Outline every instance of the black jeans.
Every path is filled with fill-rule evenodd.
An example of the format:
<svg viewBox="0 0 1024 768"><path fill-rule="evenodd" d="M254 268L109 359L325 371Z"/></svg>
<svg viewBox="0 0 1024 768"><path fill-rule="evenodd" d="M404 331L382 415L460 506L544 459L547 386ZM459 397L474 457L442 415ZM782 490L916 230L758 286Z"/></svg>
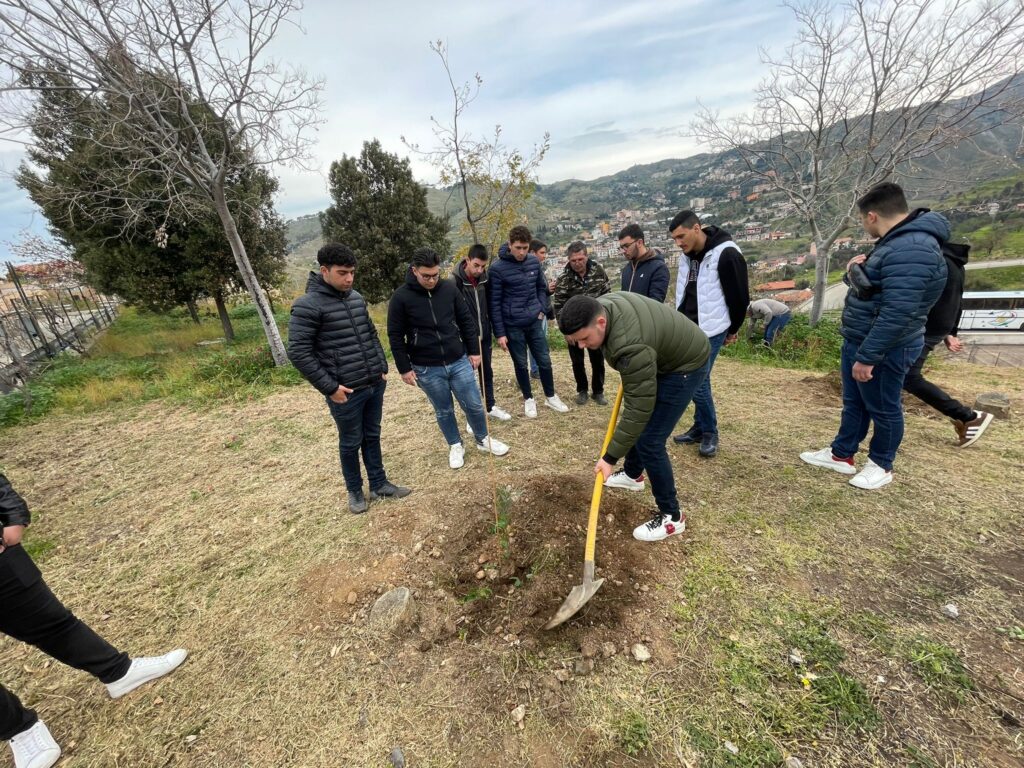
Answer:
<svg viewBox="0 0 1024 768"><path fill-rule="evenodd" d="M496 402L494 395L493 356L493 351L488 338L487 344L481 344L481 351L482 361L478 373L483 379L485 395L485 410L489 412L494 406Z"/></svg>
<svg viewBox="0 0 1024 768"><path fill-rule="evenodd" d="M574 376L578 393L586 393L588 389L588 381L584 359L584 350L571 343L568 348ZM603 394L605 375L605 369L603 352L600 348L588 350L592 371L592 390L594 395Z"/></svg>
<svg viewBox="0 0 1024 768"><path fill-rule="evenodd" d="M339 452L342 471L348 491L361 491L363 484L359 460L360 449L366 468L370 490L375 491L387 482L380 443L382 412L386 381L382 380L377 384L357 390L349 395L345 403L337 403L327 398L327 403L339 433Z"/></svg>
<svg viewBox="0 0 1024 768"><path fill-rule="evenodd" d="M917 397L924 402L949 418L964 422L972 421L976 416L973 410L949 395L939 387L925 379L922 372L926 359L935 346L926 344L920 355L907 372L903 386L904 391Z"/></svg>
<svg viewBox="0 0 1024 768"><path fill-rule="evenodd" d="M120 652L72 614L50 591L33 561L19 544L5 549L0 556L0 632L20 641L33 645L64 664L88 672L105 684L115 681L126 675L131 662L127 654ZM0 741L4 741L32 727L38 720L35 712L24 707L15 695L0 685Z"/></svg>

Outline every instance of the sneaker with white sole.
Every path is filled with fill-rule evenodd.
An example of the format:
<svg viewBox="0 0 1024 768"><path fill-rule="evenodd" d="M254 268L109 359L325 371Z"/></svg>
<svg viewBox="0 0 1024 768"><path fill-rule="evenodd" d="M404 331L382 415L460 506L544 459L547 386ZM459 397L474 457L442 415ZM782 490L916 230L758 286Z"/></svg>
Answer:
<svg viewBox="0 0 1024 768"><path fill-rule="evenodd" d="M529 398L524 401L524 411L527 418L537 418L537 407L535 399Z"/></svg>
<svg viewBox="0 0 1024 768"><path fill-rule="evenodd" d="M480 441L475 442L477 449L484 452L489 452L496 456L503 456L508 453L509 449L508 445L495 438L489 436Z"/></svg>
<svg viewBox="0 0 1024 768"><path fill-rule="evenodd" d="M465 451L462 443L458 443L450 446L449 459L449 468L456 469L463 467L464 463L464 457Z"/></svg>
<svg viewBox="0 0 1024 768"><path fill-rule="evenodd" d="M12 737L9 741L13 755L15 768L49 768L56 764L61 755L61 749L55 741L44 723L40 719L30 728Z"/></svg>
<svg viewBox="0 0 1024 768"><path fill-rule="evenodd" d="M860 489L869 490L878 489L892 482L893 477L891 470L886 470L879 466L869 459L864 468L855 476L848 483Z"/></svg>
<svg viewBox="0 0 1024 768"><path fill-rule="evenodd" d="M560 399L557 395L553 395L550 397L546 398L545 403L546 406L560 413L564 413L569 411L569 409Z"/></svg>
<svg viewBox="0 0 1024 768"><path fill-rule="evenodd" d="M620 469L608 477L604 483L604 487L623 489L636 492L644 491L645 483L643 474L635 480L626 474L625 470Z"/></svg>
<svg viewBox="0 0 1024 768"><path fill-rule="evenodd" d="M659 513L655 513L651 520L635 528L632 535L636 540L651 542L663 540L671 536L684 533L686 525L684 516L677 520L673 520L670 516Z"/></svg>
<svg viewBox="0 0 1024 768"><path fill-rule="evenodd" d="M991 413L979 411L974 411L975 418L968 422L963 422L956 420L952 421L957 432L959 445L960 448L968 447L978 440L992 421L995 416Z"/></svg>
<svg viewBox="0 0 1024 768"><path fill-rule="evenodd" d="M109 694L114 700L121 697L146 683L166 675L178 667L187 658L187 651L183 649L177 649L161 656L136 658L132 660L128 672L121 678L106 685Z"/></svg>
<svg viewBox="0 0 1024 768"><path fill-rule="evenodd" d="M831 448L825 448L818 451L808 451L800 454L800 459L810 465L822 467L834 470L842 474L853 475L858 473L852 458L848 459L837 458L832 453Z"/></svg>
<svg viewBox="0 0 1024 768"><path fill-rule="evenodd" d="M502 421L507 421L512 419L511 414L494 404L488 412L488 414L491 418L495 418Z"/></svg>

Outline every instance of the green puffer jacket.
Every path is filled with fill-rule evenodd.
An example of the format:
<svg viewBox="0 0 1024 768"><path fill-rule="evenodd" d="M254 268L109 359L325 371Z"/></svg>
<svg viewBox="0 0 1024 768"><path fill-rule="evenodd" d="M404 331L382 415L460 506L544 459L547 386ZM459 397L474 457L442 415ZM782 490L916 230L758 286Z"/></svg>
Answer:
<svg viewBox="0 0 1024 768"><path fill-rule="evenodd" d="M669 306L636 293L614 292L598 298L609 317L603 347L606 360L622 377L623 403L619 421L605 455L605 459L613 463L625 455L634 444L647 424L655 407L659 375L678 372L687 373L700 368L708 359L710 352L708 338L696 324Z"/></svg>

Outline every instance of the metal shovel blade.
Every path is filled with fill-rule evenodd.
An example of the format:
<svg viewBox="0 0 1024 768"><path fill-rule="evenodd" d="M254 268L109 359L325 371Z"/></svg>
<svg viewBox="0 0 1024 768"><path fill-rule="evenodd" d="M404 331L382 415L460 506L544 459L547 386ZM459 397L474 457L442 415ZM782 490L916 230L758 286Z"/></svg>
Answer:
<svg viewBox="0 0 1024 768"><path fill-rule="evenodd" d="M549 630L563 623L572 617L590 600L603 584L604 578L593 580L594 566L592 560L585 563L583 583L574 587L551 620L544 626L544 630Z"/></svg>

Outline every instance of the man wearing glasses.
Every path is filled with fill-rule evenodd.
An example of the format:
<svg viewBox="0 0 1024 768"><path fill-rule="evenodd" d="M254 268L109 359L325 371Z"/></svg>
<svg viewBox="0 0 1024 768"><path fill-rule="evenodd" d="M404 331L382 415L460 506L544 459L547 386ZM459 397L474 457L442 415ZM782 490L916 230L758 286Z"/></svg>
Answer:
<svg viewBox="0 0 1024 768"><path fill-rule="evenodd" d="M488 435L487 423L474 372L481 364L479 332L474 318L454 281L440 279L440 258L430 247L415 250L405 284L399 287L390 299L388 309L388 337L396 366L405 384L422 388L433 407L438 425L449 447L449 467L456 470L464 465L464 448L455 415L453 394L466 416L478 449L499 456L506 454L510 447Z"/></svg>
<svg viewBox="0 0 1024 768"><path fill-rule="evenodd" d="M647 248L642 230L638 224L629 224L619 232L618 237L620 250L627 262L621 273L621 290L641 294L659 302L665 302L670 281L669 269L661 251L657 249Z"/></svg>

